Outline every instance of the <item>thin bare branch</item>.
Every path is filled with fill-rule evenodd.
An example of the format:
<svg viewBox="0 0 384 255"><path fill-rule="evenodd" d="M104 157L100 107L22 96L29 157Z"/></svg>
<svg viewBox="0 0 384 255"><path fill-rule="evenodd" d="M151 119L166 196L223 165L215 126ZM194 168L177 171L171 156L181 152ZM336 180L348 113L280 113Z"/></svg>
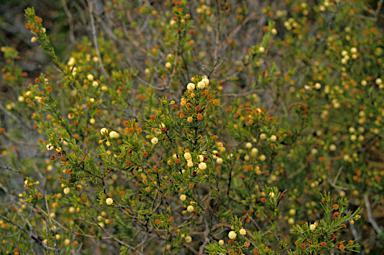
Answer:
<svg viewBox="0 0 384 255"><path fill-rule="evenodd" d="M92 35L96 52L98 57L100 68L101 68L104 75L108 80L109 78L109 76L106 71L104 67L100 53L97 37L95 25L93 14L93 0L88 0L89 10L91 23Z"/></svg>
<svg viewBox="0 0 384 255"><path fill-rule="evenodd" d="M378 225L375 220L372 212L368 194L366 193L364 196L365 204L368 216L368 220L371 224L379 236L382 232L382 231L380 227Z"/></svg>

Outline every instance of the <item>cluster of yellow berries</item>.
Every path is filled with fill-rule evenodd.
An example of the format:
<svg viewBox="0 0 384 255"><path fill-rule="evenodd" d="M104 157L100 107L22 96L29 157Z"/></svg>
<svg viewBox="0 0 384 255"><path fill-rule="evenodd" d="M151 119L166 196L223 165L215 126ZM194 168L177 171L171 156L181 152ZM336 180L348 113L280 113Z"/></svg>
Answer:
<svg viewBox="0 0 384 255"><path fill-rule="evenodd" d="M197 88L201 90L205 88L209 85L209 79L207 77L203 77L203 79L199 82L197 84ZM187 90L192 92L193 91L195 90L196 86L194 83L188 83L187 86Z"/></svg>
<svg viewBox="0 0 384 255"><path fill-rule="evenodd" d="M232 230L232 232L231 230L228 234L228 237L232 240L236 239L237 235L237 233L236 232ZM239 230L240 235L245 236L247 233L245 229L243 228Z"/></svg>
<svg viewBox="0 0 384 255"><path fill-rule="evenodd" d="M120 136L120 134L115 131L111 131L110 133L109 131L109 137L112 138L119 138ZM108 129L106 128L102 128L100 131L101 134L104 135L108 135Z"/></svg>

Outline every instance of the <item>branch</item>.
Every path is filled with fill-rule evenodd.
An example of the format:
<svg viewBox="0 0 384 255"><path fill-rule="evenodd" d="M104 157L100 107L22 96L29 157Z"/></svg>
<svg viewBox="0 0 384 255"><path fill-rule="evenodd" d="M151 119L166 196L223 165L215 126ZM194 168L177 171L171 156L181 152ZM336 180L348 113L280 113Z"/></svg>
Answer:
<svg viewBox="0 0 384 255"><path fill-rule="evenodd" d="M204 235L204 239L205 239L203 244L200 247L199 251L199 255L203 255L204 251L204 250L206 246L209 242L210 240L208 236L209 236L210 232L210 230L207 222L205 219L206 230L205 228Z"/></svg>
<svg viewBox="0 0 384 255"><path fill-rule="evenodd" d="M17 173L21 173L21 171L7 166L0 165L0 168L7 169L5 170L10 170Z"/></svg>
<svg viewBox="0 0 384 255"><path fill-rule="evenodd" d="M383 0L380 0L377 6L377 8L375 14L376 18L376 22L377 22L379 18L379 14L383 3Z"/></svg>
<svg viewBox="0 0 384 255"><path fill-rule="evenodd" d="M109 77L106 71L102 62L101 55L100 56L99 46L97 40L96 31L93 14L93 2L92 0L88 0L89 10L91 22L92 34L95 48L99 61L100 67L102 70L104 75L108 80L109 78Z"/></svg>
<svg viewBox="0 0 384 255"><path fill-rule="evenodd" d="M62 0L62 4L64 11L68 18L69 28L69 34L70 40L72 44L75 44L74 30L73 21L73 17L67 6L66 1L67 0Z"/></svg>
<svg viewBox="0 0 384 255"><path fill-rule="evenodd" d="M221 43L220 50L224 50L228 45L232 39L240 30L248 21L255 17L256 17L257 13L254 11L247 17L243 20L241 24L240 24L236 27L222 44Z"/></svg>
<svg viewBox="0 0 384 255"><path fill-rule="evenodd" d="M184 241L183 246L194 254L198 255L199 254L195 249L188 245L187 245Z"/></svg>
<svg viewBox="0 0 384 255"><path fill-rule="evenodd" d="M7 218L1 215L0 214L0 218L1 218L9 223L10 223L15 226L22 231L32 238L34 241L42 247L45 247L42 244L42 238L38 236L37 237L33 235L34 234L28 232L26 229L10 220Z"/></svg>
<svg viewBox="0 0 384 255"><path fill-rule="evenodd" d="M287 189L285 189L280 195L277 201L276 207L277 207L282 199L285 195L285 194L287 191Z"/></svg>
<svg viewBox="0 0 384 255"><path fill-rule="evenodd" d="M368 216L368 220L371 224L377 233L377 234L381 234L382 232L382 231L374 219L374 217L371 208L368 195L367 193L365 194L364 195L365 205L367 210Z"/></svg>

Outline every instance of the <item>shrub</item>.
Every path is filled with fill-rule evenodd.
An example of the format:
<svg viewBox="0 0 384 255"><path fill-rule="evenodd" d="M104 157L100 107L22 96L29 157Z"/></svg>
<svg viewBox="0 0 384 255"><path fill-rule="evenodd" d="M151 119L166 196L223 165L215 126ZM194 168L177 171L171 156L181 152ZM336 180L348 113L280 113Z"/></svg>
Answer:
<svg viewBox="0 0 384 255"><path fill-rule="evenodd" d="M88 10L90 37L84 37L65 62L57 57L41 18L30 8L26 10L27 26L33 34L31 41L38 43L53 62L39 77L30 78L17 66L18 52L10 47L2 47L6 61L2 66L3 83L15 92L4 107L0 133L2 140L0 232L3 237L2 250L16 253L58 253L185 254L318 254L380 251L383 245L382 222L375 220L382 208L383 170L382 154L383 124L382 37L378 24L381 5L374 8L360 1L326 1L318 4L288 0L260 8L262 3L251 1L243 6L235 1L192 2L172 0L161 4L136 1L109 1L102 12L90 0Z"/></svg>

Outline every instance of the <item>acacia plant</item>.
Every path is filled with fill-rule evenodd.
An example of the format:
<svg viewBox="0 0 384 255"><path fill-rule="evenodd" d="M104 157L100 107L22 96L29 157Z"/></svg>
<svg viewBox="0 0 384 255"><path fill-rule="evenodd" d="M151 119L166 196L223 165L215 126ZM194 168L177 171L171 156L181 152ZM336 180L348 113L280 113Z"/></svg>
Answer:
<svg viewBox="0 0 384 255"><path fill-rule="evenodd" d="M169 0L161 2L116 0L101 2L89 0L81 15L89 20L89 35L79 39L76 49L63 60L57 56L38 10L26 9L26 28L32 32L31 41L37 43L53 61L39 77L30 77L17 65L23 56L10 46L1 47L5 60L1 65L2 83L11 91L6 103L1 102L0 156L0 220L1 252L19 254L303 254L376 253L383 248L382 220L384 171L383 150L384 113L382 72L383 32L380 28L382 0L375 7L363 1L203 1Z"/></svg>

